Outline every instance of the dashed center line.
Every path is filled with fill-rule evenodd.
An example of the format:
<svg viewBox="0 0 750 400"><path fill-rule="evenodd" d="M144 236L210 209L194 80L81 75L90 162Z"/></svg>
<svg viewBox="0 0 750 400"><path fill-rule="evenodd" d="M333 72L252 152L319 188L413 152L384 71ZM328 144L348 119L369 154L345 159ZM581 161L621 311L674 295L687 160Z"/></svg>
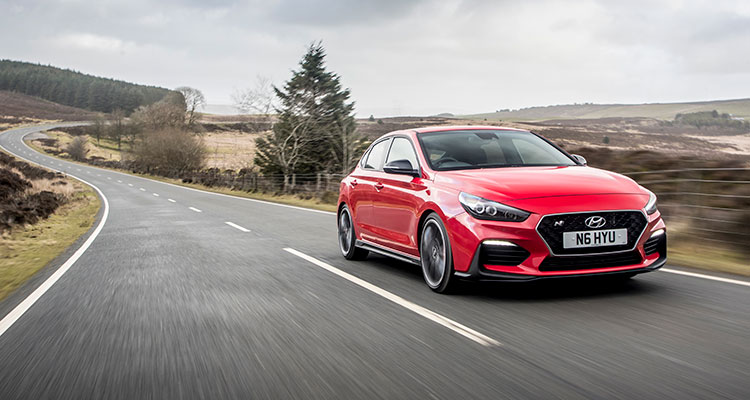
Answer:
<svg viewBox="0 0 750 400"><path fill-rule="evenodd" d="M161 196L157 193L153 193L153 196L157 197Z"/></svg>
<svg viewBox="0 0 750 400"><path fill-rule="evenodd" d="M250 232L250 230L238 225L233 223L229 221L227 221L224 223L243 232Z"/></svg>
<svg viewBox="0 0 750 400"><path fill-rule="evenodd" d="M176 201L170 198L167 199L169 202L176 203Z"/></svg>
<svg viewBox="0 0 750 400"><path fill-rule="evenodd" d="M141 191L145 191L143 192L147 191L143 188L138 189Z"/></svg>
<svg viewBox="0 0 750 400"><path fill-rule="evenodd" d="M194 207L187 207L191 210L195 212L201 213L203 211Z"/></svg>
<svg viewBox="0 0 750 400"><path fill-rule="evenodd" d="M129 183L127 184L131 187L135 186L133 184Z"/></svg>
<svg viewBox="0 0 750 400"><path fill-rule="evenodd" d="M117 180L118 183L122 183L122 180Z"/></svg>

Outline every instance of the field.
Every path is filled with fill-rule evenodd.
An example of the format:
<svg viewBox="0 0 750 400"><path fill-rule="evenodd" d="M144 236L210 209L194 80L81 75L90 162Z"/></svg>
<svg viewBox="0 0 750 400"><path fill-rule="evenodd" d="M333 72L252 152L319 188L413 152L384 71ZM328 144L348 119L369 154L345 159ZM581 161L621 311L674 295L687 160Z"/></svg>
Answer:
<svg viewBox="0 0 750 400"><path fill-rule="evenodd" d="M535 121L557 119L588 119L611 118L651 118L665 120L673 120L678 113L686 113L717 110L739 117L750 118L750 99L727 100L696 102L673 103L631 104L587 104L557 105L542 107L532 107L521 109L466 115L459 117L463 119L476 120L486 120Z"/></svg>

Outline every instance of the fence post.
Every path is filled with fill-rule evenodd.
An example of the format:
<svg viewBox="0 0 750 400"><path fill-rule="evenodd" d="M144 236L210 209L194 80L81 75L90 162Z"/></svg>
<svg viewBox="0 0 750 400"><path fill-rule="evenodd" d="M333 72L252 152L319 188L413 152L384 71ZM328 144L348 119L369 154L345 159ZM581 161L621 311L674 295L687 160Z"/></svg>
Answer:
<svg viewBox="0 0 750 400"><path fill-rule="evenodd" d="M322 180L321 173L317 173L316 186L316 193L320 193L321 186Z"/></svg>
<svg viewBox="0 0 750 400"><path fill-rule="evenodd" d="M296 174L292 174L292 176L291 189L294 190L296 185Z"/></svg>

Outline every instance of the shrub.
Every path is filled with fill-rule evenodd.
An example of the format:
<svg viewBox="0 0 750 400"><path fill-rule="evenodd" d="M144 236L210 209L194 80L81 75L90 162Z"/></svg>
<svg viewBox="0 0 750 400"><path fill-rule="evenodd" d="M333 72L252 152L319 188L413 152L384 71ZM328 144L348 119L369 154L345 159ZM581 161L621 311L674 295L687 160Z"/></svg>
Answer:
<svg viewBox="0 0 750 400"><path fill-rule="evenodd" d="M136 168L150 172L154 172L164 175L169 175L198 170L202 168L205 161L206 149L202 139L186 131L173 128L167 128L161 130L145 132L142 138L134 147L133 154Z"/></svg>
<svg viewBox="0 0 750 400"><path fill-rule="evenodd" d="M85 160L88 152L87 145L87 140L85 136L77 136L69 143L65 150L74 160L81 161Z"/></svg>

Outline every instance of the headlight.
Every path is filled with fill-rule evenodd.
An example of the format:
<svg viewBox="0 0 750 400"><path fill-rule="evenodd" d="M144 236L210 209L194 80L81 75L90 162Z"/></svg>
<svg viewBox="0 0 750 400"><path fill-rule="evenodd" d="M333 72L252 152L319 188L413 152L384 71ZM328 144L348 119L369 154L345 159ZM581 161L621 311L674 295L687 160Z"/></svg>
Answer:
<svg viewBox="0 0 750 400"><path fill-rule="evenodd" d="M521 222L525 220L529 217L530 213L522 210L466 193L462 192L459 195L459 201L467 212L475 218L485 220L505 221L514 222Z"/></svg>
<svg viewBox="0 0 750 400"><path fill-rule="evenodd" d="M653 192L649 191L649 199L647 203L644 207L644 210L649 216L657 211L657 198L655 194Z"/></svg>

